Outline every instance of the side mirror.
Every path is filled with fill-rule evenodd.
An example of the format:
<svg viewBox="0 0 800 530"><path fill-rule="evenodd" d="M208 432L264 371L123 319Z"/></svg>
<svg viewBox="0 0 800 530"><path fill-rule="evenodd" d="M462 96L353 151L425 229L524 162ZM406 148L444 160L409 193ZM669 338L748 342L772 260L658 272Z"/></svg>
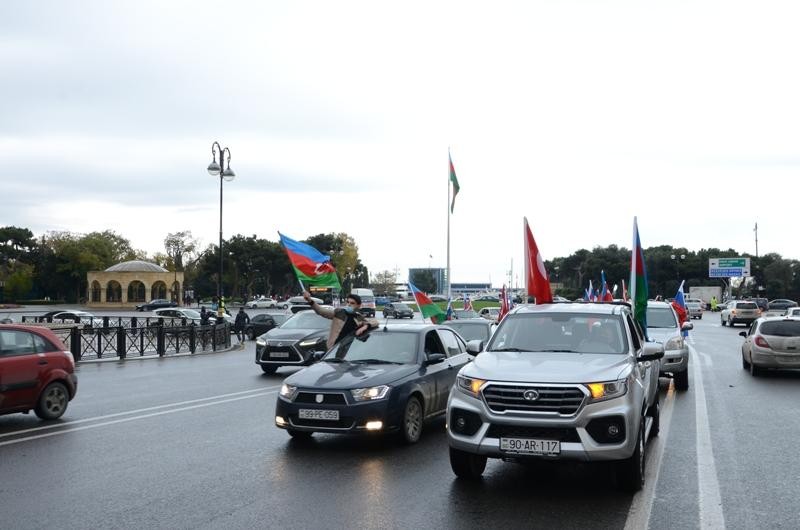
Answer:
<svg viewBox="0 0 800 530"><path fill-rule="evenodd" d="M312 358L314 362L321 360L325 353L325 351L321 351L317 350L312 353Z"/></svg>
<svg viewBox="0 0 800 530"><path fill-rule="evenodd" d="M482 352L484 347L483 341L479 339L475 339L467 342L466 345L466 349L467 353L472 355L476 355Z"/></svg>
<svg viewBox="0 0 800 530"><path fill-rule="evenodd" d="M446 359L446 355L439 353L432 353L427 355L427 358L425 364L428 365L437 364L442 362Z"/></svg>
<svg viewBox="0 0 800 530"><path fill-rule="evenodd" d="M662 343L658 342L649 342L645 344L642 353L638 356L637 361L642 362L657 360L663 358L664 354L664 348Z"/></svg>
<svg viewBox="0 0 800 530"><path fill-rule="evenodd" d="M682 331L688 331L693 329L693 323L686 321L688 322L684 322L681 327Z"/></svg>
<svg viewBox="0 0 800 530"><path fill-rule="evenodd" d="M747 337L747 331L741 331L740 333L739 331L739 336L746 337Z"/></svg>

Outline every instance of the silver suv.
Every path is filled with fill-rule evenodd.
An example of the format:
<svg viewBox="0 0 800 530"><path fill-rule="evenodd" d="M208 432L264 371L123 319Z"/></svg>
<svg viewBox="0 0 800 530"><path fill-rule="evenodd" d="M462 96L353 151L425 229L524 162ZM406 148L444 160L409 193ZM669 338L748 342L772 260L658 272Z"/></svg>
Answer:
<svg viewBox="0 0 800 530"><path fill-rule="evenodd" d="M559 303L521 306L507 315L491 338L486 349L460 371L448 400L447 426L451 466L458 478L476 479L483 473L488 457L509 460L540 459L594 461L615 461L619 485L634 492L644 485L645 448L647 438L659 433L658 360L664 356L663 346L657 342L646 343L641 329L634 321L627 304Z"/></svg>
<svg viewBox="0 0 800 530"><path fill-rule="evenodd" d="M678 317L670 303L655 301L647 301L647 332L649 338L662 343L664 348L664 356L660 364L661 376L672 376L677 390L688 390L689 386L689 348L682 333L693 329L693 324L685 321L681 327Z"/></svg>

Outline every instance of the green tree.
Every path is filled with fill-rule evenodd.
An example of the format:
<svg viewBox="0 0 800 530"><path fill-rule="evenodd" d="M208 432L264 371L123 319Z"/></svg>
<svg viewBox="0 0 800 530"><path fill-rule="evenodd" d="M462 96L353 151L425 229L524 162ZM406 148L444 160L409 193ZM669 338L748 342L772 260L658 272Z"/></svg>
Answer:
<svg viewBox="0 0 800 530"><path fill-rule="evenodd" d="M394 271L386 270L375 274L372 283L372 289L378 294L394 295L395 291L396 275Z"/></svg>
<svg viewBox="0 0 800 530"><path fill-rule="evenodd" d="M420 291L427 293L433 293L436 289L436 281L432 271L428 269L415 270L410 280Z"/></svg>

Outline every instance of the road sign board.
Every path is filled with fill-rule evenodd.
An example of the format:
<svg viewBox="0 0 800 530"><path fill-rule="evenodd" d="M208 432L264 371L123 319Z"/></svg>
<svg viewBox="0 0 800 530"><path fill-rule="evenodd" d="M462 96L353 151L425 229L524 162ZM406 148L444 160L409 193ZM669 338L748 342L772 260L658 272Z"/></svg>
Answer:
<svg viewBox="0 0 800 530"><path fill-rule="evenodd" d="M740 258L713 258L709 259L709 278L715 278L742 277L750 277L750 258Z"/></svg>

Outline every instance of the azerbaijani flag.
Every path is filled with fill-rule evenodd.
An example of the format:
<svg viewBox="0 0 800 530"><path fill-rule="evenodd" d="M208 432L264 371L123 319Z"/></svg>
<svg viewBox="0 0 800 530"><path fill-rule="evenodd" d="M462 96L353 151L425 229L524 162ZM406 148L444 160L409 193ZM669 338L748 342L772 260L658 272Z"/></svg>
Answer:
<svg viewBox="0 0 800 530"><path fill-rule="evenodd" d="M330 257L323 254L310 245L292 239L279 232L280 239L300 283L320 287L341 288L337 273L330 261Z"/></svg>
<svg viewBox="0 0 800 530"><path fill-rule="evenodd" d="M647 339L647 320L646 316L647 302L649 296L647 278L642 246L639 236L637 218L634 216L633 237L631 260L630 297L632 305L634 319L640 323L643 332Z"/></svg>
<svg viewBox="0 0 800 530"><path fill-rule="evenodd" d="M422 314L423 318L430 318L433 323L438 323L444 321L446 318L446 314L439 306L432 302L430 298L410 282L408 282L408 285Z"/></svg>
<svg viewBox="0 0 800 530"><path fill-rule="evenodd" d="M457 179L456 174L450 153L448 151L449 167L449 180L451 181L453 193L450 208L450 213L453 213L455 198L459 191L460 187Z"/></svg>

